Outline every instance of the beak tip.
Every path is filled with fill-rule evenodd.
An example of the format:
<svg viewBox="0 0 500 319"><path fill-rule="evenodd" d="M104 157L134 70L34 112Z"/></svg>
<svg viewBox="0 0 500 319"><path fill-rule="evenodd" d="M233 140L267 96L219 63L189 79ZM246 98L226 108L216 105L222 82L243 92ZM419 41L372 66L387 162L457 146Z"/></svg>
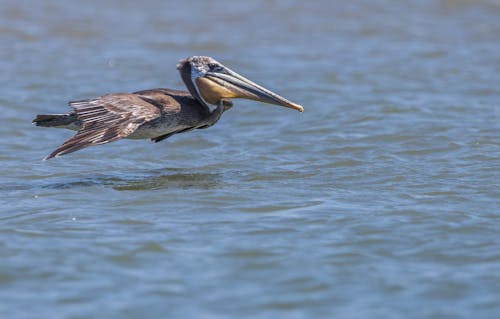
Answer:
<svg viewBox="0 0 500 319"><path fill-rule="evenodd" d="M294 104L294 108L300 112L300 113L304 112L304 108L300 105L296 104Z"/></svg>

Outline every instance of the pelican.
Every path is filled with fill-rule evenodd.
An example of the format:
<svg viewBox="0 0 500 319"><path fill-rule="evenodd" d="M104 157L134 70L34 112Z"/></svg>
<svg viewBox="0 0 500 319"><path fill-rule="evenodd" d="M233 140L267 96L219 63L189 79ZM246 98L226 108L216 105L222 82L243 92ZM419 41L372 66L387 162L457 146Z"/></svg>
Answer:
<svg viewBox="0 0 500 319"><path fill-rule="evenodd" d="M132 93L112 93L93 99L68 102L73 111L66 114L37 115L33 122L36 126L65 128L77 131L76 135L66 141L44 159L61 156L90 146L104 144L124 138L139 139L150 139L155 142L161 141L175 134L195 129L203 129L214 125L220 118L222 114L233 106L232 98L243 98L286 107L303 112L303 107L247 79L210 57L204 56L193 56L180 61L177 68L189 92L160 88L140 91Z"/></svg>

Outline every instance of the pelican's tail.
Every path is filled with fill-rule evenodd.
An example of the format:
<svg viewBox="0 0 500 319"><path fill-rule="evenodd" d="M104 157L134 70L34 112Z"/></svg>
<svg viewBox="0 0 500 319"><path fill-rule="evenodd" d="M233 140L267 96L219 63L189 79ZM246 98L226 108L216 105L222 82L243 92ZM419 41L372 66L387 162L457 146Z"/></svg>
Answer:
<svg viewBox="0 0 500 319"><path fill-rule="evenodd" d="M37 115L35 119L31 122L37 126L47 127L66 128L73 130L78 130L80 126L80 122L77 118L76 113L72 113L68 114L55 114Z"/></svg>

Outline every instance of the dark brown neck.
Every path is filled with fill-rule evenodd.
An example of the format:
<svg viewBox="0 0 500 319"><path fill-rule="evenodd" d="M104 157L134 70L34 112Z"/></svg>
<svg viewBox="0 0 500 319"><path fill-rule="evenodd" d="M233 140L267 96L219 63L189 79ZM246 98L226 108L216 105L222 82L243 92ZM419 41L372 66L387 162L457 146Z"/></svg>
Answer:
<svg viewBox="0 0 500 319"><path fill-rule="evenodd" d="M203 122L205 126L211 126L217 122L225 111L225 109L222 99L217 105L217 106Z"/></svg>

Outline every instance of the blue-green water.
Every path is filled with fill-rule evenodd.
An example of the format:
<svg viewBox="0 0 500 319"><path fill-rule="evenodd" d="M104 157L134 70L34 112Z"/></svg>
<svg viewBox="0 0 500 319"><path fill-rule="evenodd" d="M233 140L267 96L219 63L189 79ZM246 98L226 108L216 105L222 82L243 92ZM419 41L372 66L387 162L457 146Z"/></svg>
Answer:
<svg viewBox="0 0 500 319"><path fill-rule="evenodd" d="M0 136L0 318L498 318L500 306L500 4L496 1L281 1L186 1L178 4L165 1L1 1L0 6ZM175 136L161 143L127 140L88 149L46 162L40 160L74 132L34 127L30 123L35 114L67 112L66 101L95 97L110 92L127 92L156 87L184 88L175 68L178 59L193 55L210 55L236 71L306 107L304 113L239 99L214 127Z"/></svg>

